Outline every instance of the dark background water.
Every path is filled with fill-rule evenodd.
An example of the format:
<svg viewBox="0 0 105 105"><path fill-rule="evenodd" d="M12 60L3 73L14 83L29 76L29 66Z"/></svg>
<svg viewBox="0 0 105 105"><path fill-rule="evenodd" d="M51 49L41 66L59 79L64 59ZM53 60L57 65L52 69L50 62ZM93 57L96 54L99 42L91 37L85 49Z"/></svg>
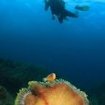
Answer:
<svg viewBox="0 0 105 105"><path fill-rule="evenodd" d="M10 59L12 60L25 62L32 63L47 69L52 72L56 72L63 78L70 81L76 85L83 88L92 88L99 85L103 83L105 83L105 4L103 3L90 3L91 8L89 11L85 12L80 12L80 14L79 18L75 19L70 18L69 21L65 21L63 24L59 24L56 20L54 22L51 18L50 10L49 12L45 12L44 10L44 6L43 1L38 0L34 1L26 0L17 1L11 0L12 1L6 0L1 0L0 3L0 57L6 59Z"/></svg>

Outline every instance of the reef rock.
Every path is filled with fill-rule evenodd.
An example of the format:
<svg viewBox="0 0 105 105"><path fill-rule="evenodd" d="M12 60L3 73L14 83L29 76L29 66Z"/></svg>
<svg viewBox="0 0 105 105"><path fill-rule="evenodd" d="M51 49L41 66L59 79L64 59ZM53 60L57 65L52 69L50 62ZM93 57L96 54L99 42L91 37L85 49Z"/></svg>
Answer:
<svg viewBox="0 0 105 105"><path fill-rule="evenodd" d="M13 105L13 98L12 97L8 92L3 86L0 86L0 105Z"/></svg>
<svg viewBox="0 0 105 105"><path fill-rule="evenodd" d="M18 62L14 62L10 60L8 60L0 59L0 83L1 85L6 87L8 90L10 92L15 94L19 89L20 88L24 86L26 86L28 81L36 79L37 80L38 80L44 76L45 74L46 76L47 71L42 68L35 66L31 64Z"/></svg>

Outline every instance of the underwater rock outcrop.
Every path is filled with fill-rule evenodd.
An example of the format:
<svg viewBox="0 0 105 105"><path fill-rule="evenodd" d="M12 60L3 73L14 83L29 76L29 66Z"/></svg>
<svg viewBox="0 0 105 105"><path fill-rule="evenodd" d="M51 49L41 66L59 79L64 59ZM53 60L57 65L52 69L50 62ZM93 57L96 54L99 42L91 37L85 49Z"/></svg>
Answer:
<svg viewBox="0 0 105 105"><path fill-rule="evenodd" d="M53 73L49 75L45 78L44 77L44 81L40 82L36 81L31 81L27 84L30 85L26 88L24 88L20 89L19 93L17 95L16 102L15 100L15 105L89 105L89 100L88 102L87 95L86 96L85 92L81 91L74 86L69 82L62 79L56 79L56 75Z"/></svg>
<svg viewBox="0 0 105 105"><path fill-rule="evenodd" d="M96 87L92 89L91 88L90 101L90 105L105 105L105 83L101 84L101 85Z"/></svg>
<svg viewBox="0 0 105 105"><path fill-rule="evenodd" d="M0 105L13 105L14 101L13 98L6 89L5 87L1 86L0 87Z"/></svg>
<svg viewBox="0 0 105 105"><path fill-rule="evenodd" d="M19 89L20 88L27 85L27 82L31 80L38 80L44 76L48 73L45 69L38 67L35 66L31 64L24 63L18 62L14 62L10 60L8 60L0 59L0 84L4 86L8 89L8 91L15 94Z"/></svg>

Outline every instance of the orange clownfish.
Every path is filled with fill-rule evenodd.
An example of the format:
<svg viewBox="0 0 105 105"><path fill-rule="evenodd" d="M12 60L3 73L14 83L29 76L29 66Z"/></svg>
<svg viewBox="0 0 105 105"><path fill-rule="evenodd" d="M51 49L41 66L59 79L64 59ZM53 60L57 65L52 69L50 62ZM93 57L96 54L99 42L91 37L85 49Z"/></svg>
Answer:
<svg viewBox="0 0 105 105"><path fill-rule="evenodd" d="M56 78L56 74L54 73L52 73L47 76L48 77L43 78L43 81L47 82L45 81L50 82L51 82L55 80Z"/></svg>

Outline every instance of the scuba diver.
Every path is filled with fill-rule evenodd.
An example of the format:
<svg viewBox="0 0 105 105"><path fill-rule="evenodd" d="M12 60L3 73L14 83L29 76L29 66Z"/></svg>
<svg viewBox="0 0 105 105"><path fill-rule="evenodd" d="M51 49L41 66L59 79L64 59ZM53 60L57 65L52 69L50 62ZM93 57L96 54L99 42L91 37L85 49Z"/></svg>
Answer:
<svg viewBox="0 0 105 105"><path fill-rule="evenodd" d="M63 20L67 19L67 17L71 17L76 18L78 17L78 11L77 11L74 13L70 11L65 8L65 2L62 0L44 0L45 4L45 9L46 11L50 8L52 15L52 19L55 19L56 16L58 20L60 23L63 23ZM77 5L76 4L75 9L81 11L85 11L89 10L89 6L85 5L83 6Z"/></svg>
<svg viewBox="0 0 105 105"><path fill-rule="evenodd" d="M78 16L78 14L76 13L71 12L65 8L65 2L62 0L44 0L45 4L45 10L48 10L50 8L52 14L52 18L55 19L55 15L56 16L59 22L62 23L63 23L63 20L66 19L68 18L66 17L70 17L77 18Z"/></svg>

